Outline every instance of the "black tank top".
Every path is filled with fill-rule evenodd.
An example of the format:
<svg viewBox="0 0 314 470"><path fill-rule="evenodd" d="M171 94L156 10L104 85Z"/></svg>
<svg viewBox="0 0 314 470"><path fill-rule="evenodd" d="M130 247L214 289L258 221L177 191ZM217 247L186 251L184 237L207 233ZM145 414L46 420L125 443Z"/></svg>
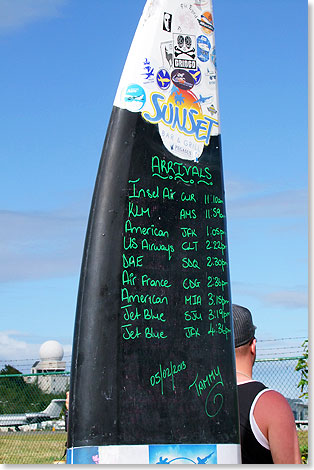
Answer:
<svg viewBox="0 0 314 470"><path fill-rule="evenodd" d="M239 402L240 424L241 446L242 464L272 464L273 462L270 450L263 447L256 439L251 428L249 417L250 413L250 410L254 400L258 393L267 388L267 387L260 382L253 381L238 385L238 396Z"/></svg>

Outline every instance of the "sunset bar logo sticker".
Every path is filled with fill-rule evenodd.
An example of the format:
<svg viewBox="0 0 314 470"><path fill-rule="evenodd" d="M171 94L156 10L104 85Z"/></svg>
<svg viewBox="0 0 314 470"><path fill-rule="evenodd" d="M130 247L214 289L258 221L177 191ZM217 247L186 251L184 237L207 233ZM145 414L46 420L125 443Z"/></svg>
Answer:
<svg viewBox="0 0 314 470"><path fill-rule="evenodd" d="M164 94L156 92L151 93L150 98L152 108L152 112L142 112L143 119L151 123L158 124L159 133L165 146L171 153L180 158L184 159L197 161L203 151L204 145L208 145L212 131L213 126L218 126L218 120L203 114L200 101L192 91L178 88L173 86L170 94L167 98Z"/></svg>

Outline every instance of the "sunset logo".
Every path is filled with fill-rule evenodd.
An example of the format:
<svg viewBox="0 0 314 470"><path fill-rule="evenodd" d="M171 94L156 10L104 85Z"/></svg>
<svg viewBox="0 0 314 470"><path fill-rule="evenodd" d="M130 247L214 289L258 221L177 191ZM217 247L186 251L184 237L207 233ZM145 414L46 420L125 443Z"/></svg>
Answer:
<svg viewBox="0 0 314 470"><path fill-rule="evenodd" d="M197 161L203 150L204 145L208 145L210 138L213 126L218 126L218 121L209 116L203 115L200 103L195 94L189 90L184 90L173 87L167 99L162 93L156 92L151 93L150 100L152 107L152 112L142 112L143 117L147 122L158 124L159 132L166 148L175 155L180 158Z"/></svg>

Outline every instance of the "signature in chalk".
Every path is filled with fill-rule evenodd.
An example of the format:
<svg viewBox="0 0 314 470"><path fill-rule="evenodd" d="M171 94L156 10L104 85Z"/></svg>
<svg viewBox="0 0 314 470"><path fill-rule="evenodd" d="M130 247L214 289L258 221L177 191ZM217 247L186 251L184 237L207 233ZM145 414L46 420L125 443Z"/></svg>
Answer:
<svg viewBox="0 0 314 470"><path fill-rule="evenodd" d="M198 397L202 396L204 392L207 393L205 404L205 412L209 418L213 418L218 414L222 407L224 399L223 391L217 391L217 387L224 387L223 379L220 372L219 366L213 369L203 378L199 379L199 375L198 372L194 381L189 387L190 390L193 389L196 391Z"/></svg>

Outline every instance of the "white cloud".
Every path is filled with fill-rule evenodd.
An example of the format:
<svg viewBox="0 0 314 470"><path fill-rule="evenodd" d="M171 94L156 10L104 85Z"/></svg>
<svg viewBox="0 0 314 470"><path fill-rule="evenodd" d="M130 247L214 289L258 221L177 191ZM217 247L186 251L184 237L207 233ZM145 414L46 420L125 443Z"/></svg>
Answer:
<svg viewBox="0 0 314 470"><path fill-rule="evenodd" d="M263 189L263 187L255 181L249 181L236 178L232 177L226 177L225 182L226 195L227 199L231 201L238 198L245 197L246 195Z"/></svg>
<svg viewBox="0 0 314 470"><path fill-rule="evenodd" d="M274 308L279 307L291 311L298 309L308 309L308 294L306 286L296 286L290 288L286 287L262 284L257 284L251 285L247 283L234 282L232 286L234 296L238 298L248 296L258 300L268 308L270 307Z"/></svg>
<svg viewBox="0 0 314 470"><path fill-rule="evenodd" d="M264 298L265 302L273 306L278 306L283 307L287 309L293 309L293 310L301 308L307 308L308 304L308 299L306 290L290 290L284 289L286 290L276 290L275 292L265 293Z"/></svg>
<svg viewBox="0 0 314 470"><path fill-rule="evenodd" d="M35 360L39 360L39 351L41 344L46 340L44 340L39 343L34 343L26 342L30 335L27 333L14 330L6 330L4 331L0 331L0 369L2 369L5 364L9 364L21 371L28 374L32 365ZM72 352L72 345L68 344L63 345L64 353L63 360L68 363Z"/></svg>
<svg viewBox="0 0 314 470"><path fill-rule="evenodd" d="M12 359L12 360L23 359L32 359L38 357L40 345L27 343L26 341L20 339L16 339L16 335L19 335L19 332L15 331L0 331L0 360L2 361Z"/></svg>
<svg viewBox="0 0 314 470"><path fill-rule="evenodd" d="M68 0L0 0L0 32L10 32L21 28L28 24L44 19L60 17L62 7L64 7Z"/></svg>
<svg viewBox="0 0 314 470"><path fill-rule="evenodd" d="M227 188L226 193L227 197L226 199L228 216L233 217L258 218L289 217L295 217L306 216L307 212L307 200L308 194L306 190L294 189L283 191L276 191L276 187L272 193L269 189L259 192L260 188L256 188L237 181L230 181L226 183Z"/></svg>
<svg viewBox="0 0 314 470"><path fill-rule="evenodd" d="M44 213L26 212L0 211L0 254L1 258L0 271L0 281L30 280L64 276L79 272L86 228L86 217L80 216L61 215L57 212L48 212Z"/></svg>

